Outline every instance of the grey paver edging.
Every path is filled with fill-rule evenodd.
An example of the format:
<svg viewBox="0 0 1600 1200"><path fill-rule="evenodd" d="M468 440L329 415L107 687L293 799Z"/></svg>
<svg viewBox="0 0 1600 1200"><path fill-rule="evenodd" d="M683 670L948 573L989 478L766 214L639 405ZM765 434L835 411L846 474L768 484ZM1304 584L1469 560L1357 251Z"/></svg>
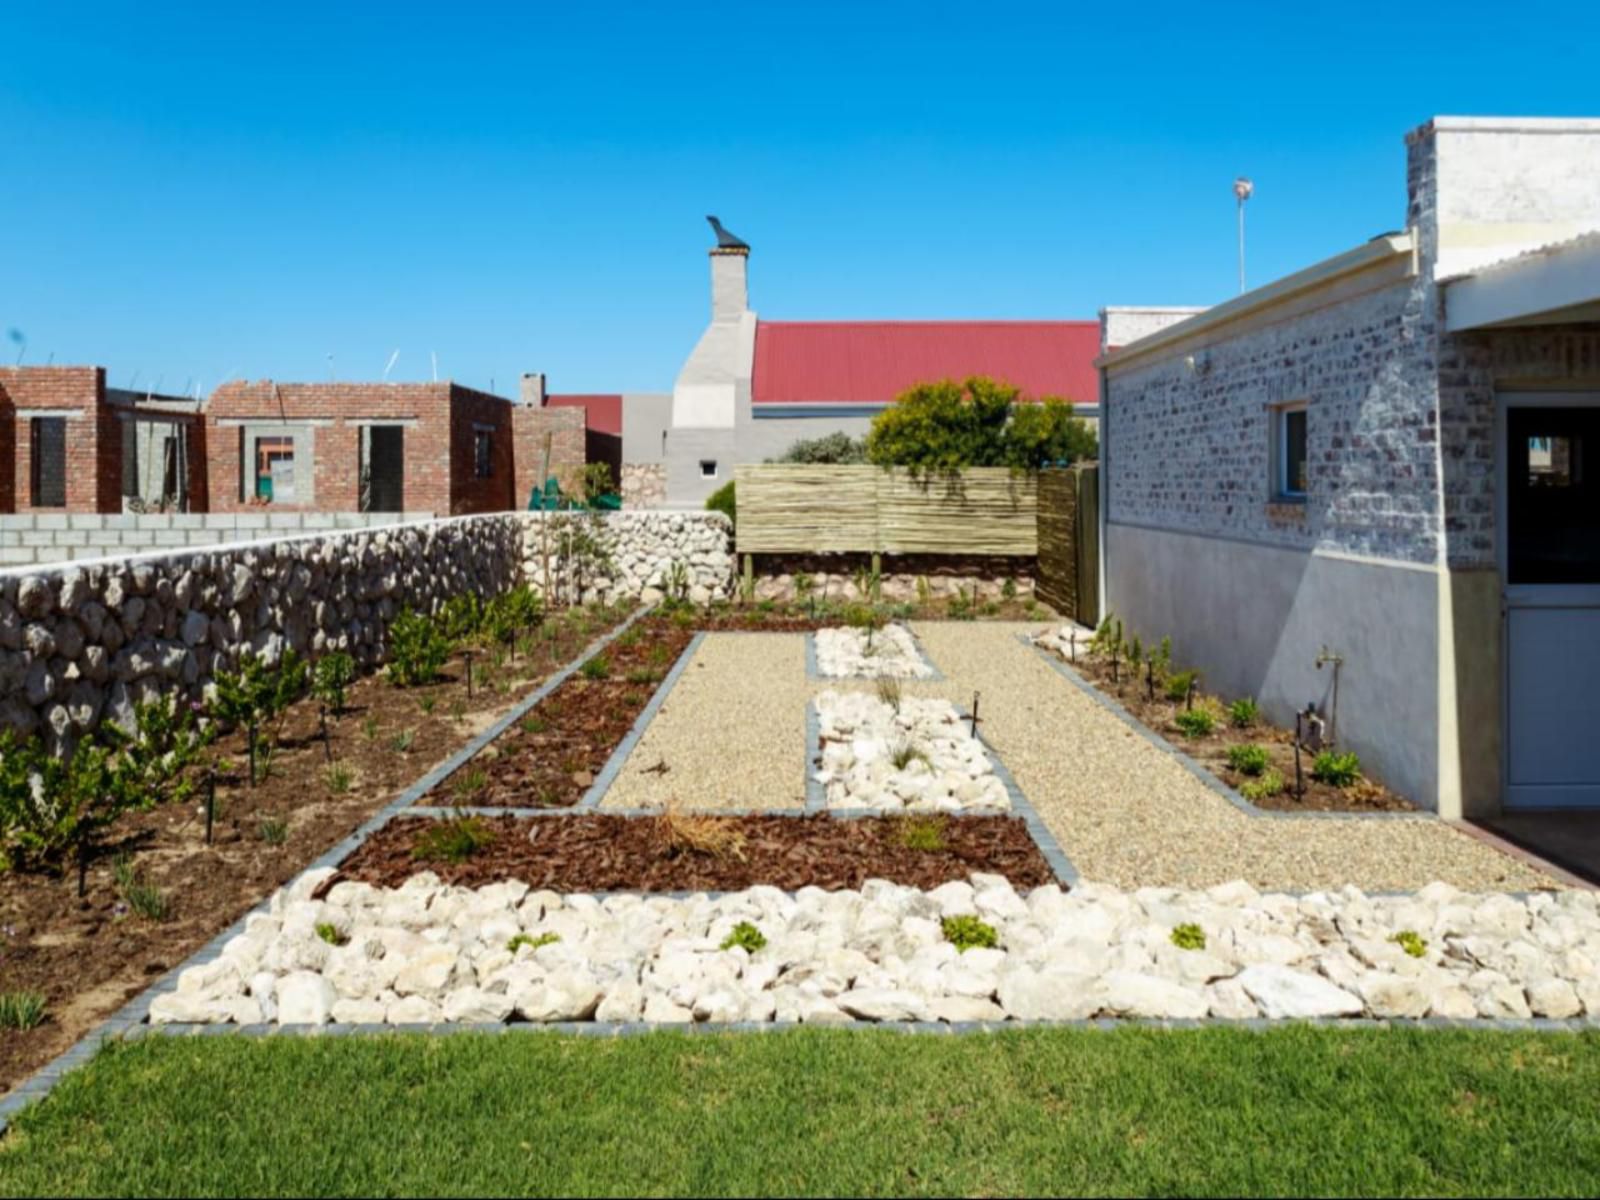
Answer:
<svg viewBox="0 0 1600 1200"><path fill-rule="evenodd" d="M1028 635L1019 633L1016 639L1029 648L1057 673L1163 753L1172 758L1209 789L1248 816L1292 820L1398 820L1409 821L1438 820L1437 814L1421 809L1407 812L1315 811L1274 810L1258 807L1225 783L1191 756L1147 726L1117 701L1083 678L1052 651L1033 642Z"/></svg>
<svg viewBox="0 0 1600 1200"><path fill-rule="evenodd" d="M695 634L661 682L625 736L608 758L601 771L574 809L589 810L598 808L604 796L620 773L624 764L685 670L706 636L705 630Z"/></svg>
<svg viewBox="0 0 1600 1200"><path fill-rule="evenodd" d="M873 676L837 676L821 674L818 665L815 643L816 629L805 632L805 657L807 678L813 681L835 683L845 683L853 681L872 681L881 677ZM900 623L910 635L921 662L933 673L927 676L909 677L893 677L904 683L921 683L946 682L946 677L932 660L922 642L907 623Z"/></svg>

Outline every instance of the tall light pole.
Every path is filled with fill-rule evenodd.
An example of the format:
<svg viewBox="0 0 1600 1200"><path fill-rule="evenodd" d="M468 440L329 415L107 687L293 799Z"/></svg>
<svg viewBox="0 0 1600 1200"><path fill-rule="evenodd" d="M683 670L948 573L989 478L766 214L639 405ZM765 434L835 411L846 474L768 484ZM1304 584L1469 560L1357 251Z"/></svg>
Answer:
<svg viewBox="0 0 1600 1200"><path fill-rule="evenodd" d="M1248 178L1241 176L1234 179L1233 190L1237 200L1238 224L1238 253L1239 291L1242 295L1245 290L1245 203L1253 193L1253 182Z"/></svg>

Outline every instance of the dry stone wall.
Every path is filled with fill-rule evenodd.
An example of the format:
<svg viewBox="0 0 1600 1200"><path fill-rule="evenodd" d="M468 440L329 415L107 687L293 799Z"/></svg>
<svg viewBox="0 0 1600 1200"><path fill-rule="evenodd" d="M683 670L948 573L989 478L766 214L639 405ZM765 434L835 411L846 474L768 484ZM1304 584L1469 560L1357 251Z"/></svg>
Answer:
<svg viewBox="0 0 1600 1200"><path fill-rule="evenodd" d="M697 605L732 597L735 588L732 526L723 514L711 512L620 512L603 514L567 513L526 515L524 573L530 584L564 601L637 599L649 604L663 598L671 587L675 563L681 566L688 598ZM603 551L603 559L569 551L589 539Z"/></svg>
<svg viewBox="0 0 1600 1200"><path fill-rule="evenodd" d="M388 624L403 607L430 612L448 596L467 591L492 596L521 580L522 518L516 515L487 515L249 544L0 573L0 727L41 733L58 749L108 719L127 725L137 702L167 694L198 699L217 671L234 669L246 650L275 661L287 646L311 658L342 649L368 668L384 661Z"/></svg>

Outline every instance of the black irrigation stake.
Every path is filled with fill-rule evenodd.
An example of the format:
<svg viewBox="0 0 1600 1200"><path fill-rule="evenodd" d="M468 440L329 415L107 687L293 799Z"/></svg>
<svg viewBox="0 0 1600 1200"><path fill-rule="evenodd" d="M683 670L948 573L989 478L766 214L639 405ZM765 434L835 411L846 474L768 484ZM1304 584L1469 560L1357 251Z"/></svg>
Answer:
<svg viewBox="0 0 1600 1200"><path fill-rule="evenodd" d="M469 701L473 696L472 668L473 651L467 648L463 653L465 668L467 695Z"/></svg>
<svg viewBox="0 0 1600 1200"><path fill-rule="evenodd" d="M1302 740L1302 714L1297 711L1294 744L1295 774L1295 795L1297 801L1303 801L1304 793L1302 769L1301 744Z"/></svg>
<svg viewBox="0 0 1600 1200"><path fill-rule="evenodd" d="M205 835L205 843L208 845L212 844L215 809L216 787L215 770L208 771L207 780L207 795L205 809L206 818Z"/></svg>
<svg viewBox="0 0 1600 1200"><path fill-rule="evenodd" d="M256 760L257 730L255 722L251 721L247 724L248 744L249 786L253 789L256 785Z"/></svg>
<svg viewBox="0 0 1600 1200"><path fill-rule="evenodd" d="M1114 684L1120 684L1119 659L1119 647L1113 647L1111 658L1111 664Z"/></svg>
<svg viewBox="0 0 1600 1200"><path fill-rule="evenodd" d="M969 719L971 736L977 738L976 728L980 720L978 713L979 711L980 693L975 691L972 703L970 715Z"/></svg>
<svg viewBox="0 0 1600 1200"><path fill-rule="evenodd" d="M77 894L80 899L86 896L87 878L87 868L89 856L89 847L87 838L80 838L78 842L78 851Z"/></svg>
<svg viewBox="0 0 1600 1200"><path fill-rule="evenodd" d="M516 635L514 629L508 629L506 638L509 648L509 660L514 663L516 659Z"/></svg>
<svg viewBox="0 0 1600 1200"><path fill-rule="evenodd" d="M1147 697L1149 701L1153 702L1154 698L1153 658L1146 660L1147 672Z"/></svg>
<svg viewBox="0 0 1600 1200"><path fill-rule="evenodd" d="M320 735L324 748L325 762L332 764L331 749L327 719L327 707L325 703L319 703L319 717Z"/></svg>
<svg viewBox="0 0 1600 1200"><path fill-rule="evenodd" d="M1075 666L1076 660L1076 645L1077 635L1075 629L1069 635L1069 652L1071 661Z"/></svg>
<svg viewBox="0 0 1600 1200"><path fill-rule="evenodd" d="M1185 707L1186 711L1191 711L1193 706L1193 700L1196 689L1197 676L1191 674L1185 696Z"/></svg>

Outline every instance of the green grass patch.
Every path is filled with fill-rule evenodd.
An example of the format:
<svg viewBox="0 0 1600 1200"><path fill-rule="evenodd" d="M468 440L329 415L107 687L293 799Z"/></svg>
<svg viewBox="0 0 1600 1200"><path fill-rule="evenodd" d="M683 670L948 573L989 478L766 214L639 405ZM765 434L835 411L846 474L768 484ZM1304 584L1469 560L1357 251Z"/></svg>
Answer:
<svg viewBox="0 0 1600 1200"><path fill-rule="evenodd" d="M810 1030L764 1035L661 1034L603 1039L536 1033L331 1039L153 1038L111 1046L86 1068L70 1073L47 1101L20 1114L0 1145L0 1194L462 1195L467 1194L887 1195L1144 1194L1148 1195L1591 1194L1600 1170L1600 1035L1289 1027L1262 1033L1225 1029L1026 1030L958 1037Z"/></svg>

